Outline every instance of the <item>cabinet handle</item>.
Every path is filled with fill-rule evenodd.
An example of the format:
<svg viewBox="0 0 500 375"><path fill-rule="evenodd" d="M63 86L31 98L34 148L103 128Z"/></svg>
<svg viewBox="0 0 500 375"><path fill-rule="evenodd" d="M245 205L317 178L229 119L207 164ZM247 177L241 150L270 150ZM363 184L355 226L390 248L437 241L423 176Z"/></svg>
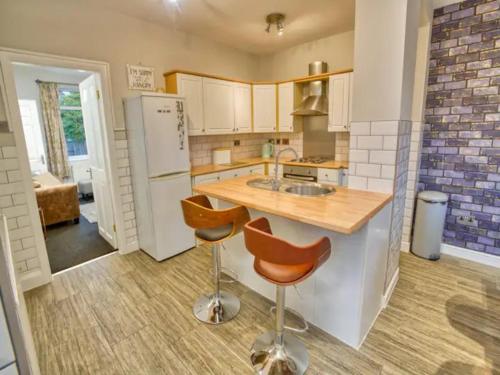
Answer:
<svg viewBox="0 0 500 375"><path fill-rule="evenodd" d="M202 132L205 132L205 129L202 129Z"/></svg>

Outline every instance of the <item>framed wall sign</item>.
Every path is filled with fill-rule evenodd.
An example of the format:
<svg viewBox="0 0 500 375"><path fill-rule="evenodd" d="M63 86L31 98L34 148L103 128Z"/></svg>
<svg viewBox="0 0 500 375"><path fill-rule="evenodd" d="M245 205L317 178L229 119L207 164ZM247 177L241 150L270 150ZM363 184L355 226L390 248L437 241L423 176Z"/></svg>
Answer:
<svg viewBox="0 0 500 375"><path fill-rule="evenodd" d="M154 91L155 87L154 82L154 68L141 66L131 65L127 64L128 83L129 89L133 90L150 91Z"/></svg>

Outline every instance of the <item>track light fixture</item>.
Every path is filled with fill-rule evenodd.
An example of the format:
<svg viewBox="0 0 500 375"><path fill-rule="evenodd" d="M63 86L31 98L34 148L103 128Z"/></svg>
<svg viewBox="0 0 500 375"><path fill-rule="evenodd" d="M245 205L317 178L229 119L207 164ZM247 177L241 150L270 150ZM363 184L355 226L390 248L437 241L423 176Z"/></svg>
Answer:
<svg viewBox="0 0 500 375"><path fill-rule="evenodd" d="M268 34L269 32L270 34L272 25L276 25L277 31L277 35L281 36L282 34L283 36L284 28L284 22L285 15L280 13L272 13L266 16L266 18L267 28L265 29Z"/></svg>

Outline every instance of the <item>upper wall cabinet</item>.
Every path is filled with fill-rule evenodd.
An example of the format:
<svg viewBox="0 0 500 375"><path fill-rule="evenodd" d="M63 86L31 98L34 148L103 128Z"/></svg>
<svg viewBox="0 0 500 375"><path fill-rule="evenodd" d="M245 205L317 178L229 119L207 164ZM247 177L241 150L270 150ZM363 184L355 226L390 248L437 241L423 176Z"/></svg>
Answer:
<svg viewBox="0 0 500 375"><path fill-rule="evenodd" d="M296 91L296 85L292 82L288 82L286 83L278 84L278 132L293 132L300 129L297 128L302 124L302 116L293 116L292 113L296 106L300 104L300 93Z"/></svg>
<svg viewBox="0 0 500 375"><path fill-rule="evenodd" d="M234 98L235 120L235 133L247 133L252 131L252 112L251 108L252 96L252 90L250 84L238 83L234 83Z"/></svg>
<svg viewBox="0 0 500 375"><path fill-rule="evenodd" d="M203 98L203 79L199 76L184 74L177 74L175 82L176 83L175 92L186 98L188 129L189 135L205 135Z"/></svg>
<svg viewBox="0 0 500 375"><path fill-rule="evenodd" d="M227 81L209 78L203 78L203 105L205 130L206 134L226 134L235 132L235 116L234 83Z"/></svg>
<svg viewBox="0 0 500 375"><path fill-rule="evenodd" d="M342 132L349 131L351 104L351 89L352 73L345 73L343 74L333 75L329 77L329 99L328 130L332 132Z"/></svg>
<svg viewBox="0 0 500 375"><path fill-rule="evenodd" d="M276 84L258 84L253 86L253 112L254 132L275 132L277 123L276 108Z"/></svg>

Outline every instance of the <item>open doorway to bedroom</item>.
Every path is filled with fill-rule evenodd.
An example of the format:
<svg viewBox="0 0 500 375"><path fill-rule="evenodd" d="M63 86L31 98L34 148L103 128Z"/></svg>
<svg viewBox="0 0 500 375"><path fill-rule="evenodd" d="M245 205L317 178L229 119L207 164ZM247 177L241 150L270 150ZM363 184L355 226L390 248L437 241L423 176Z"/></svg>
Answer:
<svg viewBox="0 0 500 375"><path fill-rule="evenodd" d="M83 70L19 63L14 63L13 68L19 107L37 204L44 234L51 271L55 273L112 252L117 248L115 224L109 181L105 166L105 153L103 141L103 127L102 104L100 100L100 78L98 73Z"/></svg>

